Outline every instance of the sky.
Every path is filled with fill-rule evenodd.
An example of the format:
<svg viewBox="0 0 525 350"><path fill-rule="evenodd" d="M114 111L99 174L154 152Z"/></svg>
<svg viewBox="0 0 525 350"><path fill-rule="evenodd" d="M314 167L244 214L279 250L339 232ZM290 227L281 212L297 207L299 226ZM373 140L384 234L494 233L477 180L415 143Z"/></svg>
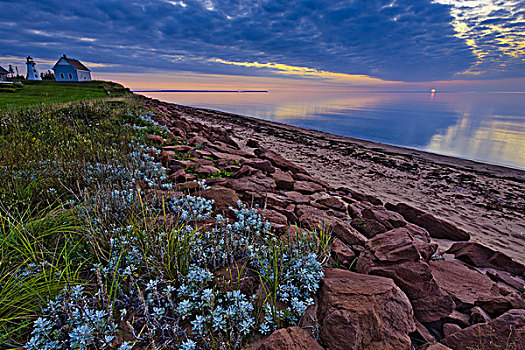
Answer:
<svg viewBox="0 0 525 350"><path fill-rule="evenodd" d="M471 89L500 89L525 91L525 0L253 0L68 0L0 0L0 66L15 65L24 73L24 57L31 54L41 72L50 69L62 54L81 60L92 70L94 78L120 81L135 89L159 88L212 89L220 87L237 89L312 88L326 87L340 89L380 87L384 89L418 89L430 86Z"/></svg>

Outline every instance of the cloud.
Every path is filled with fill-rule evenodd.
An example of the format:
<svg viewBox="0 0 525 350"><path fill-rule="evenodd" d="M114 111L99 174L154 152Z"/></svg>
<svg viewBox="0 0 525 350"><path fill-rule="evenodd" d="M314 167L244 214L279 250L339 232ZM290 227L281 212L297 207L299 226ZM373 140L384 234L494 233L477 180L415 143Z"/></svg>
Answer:
<svg viewBox="0 0 525 350"><path fill-rule="evenodd" d="M95 62L96 70L128 72L189 71L199 73L275 76L286 74L287 70L274 69L269 63L292 67L304 67L305 77L312 78L312 72L366 76L387 80L412 81L443 80L454 78L458 72L467 72L477 65L481 53L485 53L487 44L480 39L476 39L476 46L468 44L465 37L458 35L457 27L458 17L454 15L455 5L431 2L427 0L374 0L360 1L338 0L327 1L315 0L256 0L252 1L236 0L92 0L82 1L40 0L3 1L0 16L0 44L3 56L33 56L48 60L55 60L64 53L88 62ZM500 45L503 58L490 52L485 56L487 61L497 61L497 65L523 57L523 51L512 42L501 42L502 38L494 38ZM494 8L491 15L478 22L490 21L483 26L501 26L512 32L519 31L519 26L507 27L519 22L505 22L505 11L515 13L514 9ZM491 70L491 76L524 75L522 67L512 63L506 68ZM244 65L226 64L216 59L228 62L258 62L264 66L254 67ZM518 54L518 58L511 56L510 51Z"/></svg>

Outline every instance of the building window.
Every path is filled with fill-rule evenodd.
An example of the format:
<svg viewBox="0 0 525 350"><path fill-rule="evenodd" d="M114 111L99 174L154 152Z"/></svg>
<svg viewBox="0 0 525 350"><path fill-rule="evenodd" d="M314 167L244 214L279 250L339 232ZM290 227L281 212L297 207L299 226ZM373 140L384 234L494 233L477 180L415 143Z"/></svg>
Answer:
<svg viewBox="0 0 525 350"><path fill-rule="evenodd" d="M71 73L68 74L69 78L69 79L73 79L73 77Z"/></svg>
<svg viewBox="0 0 525 350"><path fill-rule="evenodd" d="M64 79L64 75L65 74L61 73L60 74L61 79Z"/></svg>

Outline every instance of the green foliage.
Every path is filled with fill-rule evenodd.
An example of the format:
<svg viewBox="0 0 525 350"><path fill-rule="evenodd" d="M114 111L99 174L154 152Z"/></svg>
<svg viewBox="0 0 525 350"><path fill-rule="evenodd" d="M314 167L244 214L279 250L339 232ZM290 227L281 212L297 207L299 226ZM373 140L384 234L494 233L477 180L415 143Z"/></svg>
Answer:
<svg viewBox="0 0 525 350"><path fill-rule="evenodd" d="M26 108L30 106L46 105L60 103L64 103L81 100L94 99L123 96L129 94L129 90L118 84L110 82L101 81L79 82L34 81L24 81L23 85L15 84L5 84L10 86L0 89L0 112L12 109Z"/></svg>

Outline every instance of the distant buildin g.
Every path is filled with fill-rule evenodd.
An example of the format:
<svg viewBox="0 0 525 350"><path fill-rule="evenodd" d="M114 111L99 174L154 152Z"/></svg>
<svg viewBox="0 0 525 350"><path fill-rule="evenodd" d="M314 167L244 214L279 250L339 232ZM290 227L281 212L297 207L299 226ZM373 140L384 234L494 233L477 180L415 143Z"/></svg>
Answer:
<svg viewBox="0 0 525 350"><path fill-rule="evenodd" d="M29 80L41 80L41 78L36 69L36 65L31 56L28 56L26 59L27 73L26 79Z"/></svg>
<svg viewBox="0 0 525 350"><path fill-rule="evenodd" d="M75 59L69 58L64 54L57 62L53 68L54 73L56 81L91 81L91 73L89 69L79 61Z"/></svg>
<svg viewBox="0 0 525 350"><path fill-rule="evenodd" d="M7 75L10 73L7 70L0 66L0 81L7 81Z"/></svg>

